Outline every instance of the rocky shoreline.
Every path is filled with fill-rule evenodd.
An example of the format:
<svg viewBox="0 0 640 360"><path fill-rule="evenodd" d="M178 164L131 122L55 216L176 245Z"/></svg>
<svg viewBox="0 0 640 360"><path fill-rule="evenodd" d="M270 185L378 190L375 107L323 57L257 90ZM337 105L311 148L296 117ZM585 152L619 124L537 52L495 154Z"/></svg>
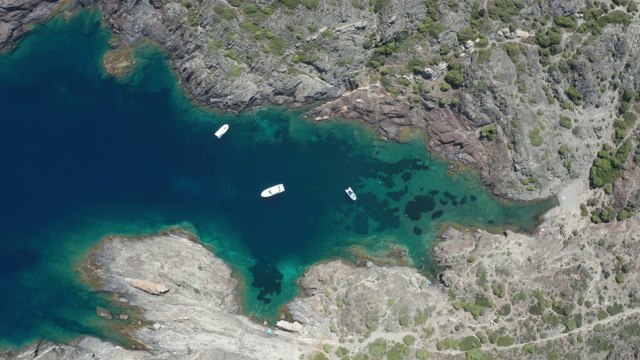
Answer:
<svg viewBox="0 0 640 360"><path fill-rule="evenodd" d="M474 25L475 3L471 0L461 2L452 9L441 3L428 8L423 1L385 2L378 9L355 0L349 5L318 1L283 3L270 1L258 6L237 1L218 5L200 0L168 1L133 1L74 0L62 1L12 0L0 9L0 50L13 45L28 29L30 24L44 20L63 8L69 12L80 7L98 7L106 24L121 39L105 57L105 66L117 77L132 64L126 49L144 38L153 40L168 53L171 63L194 101L224 111L245 111L272 104L296 109L311 104L322 104L307 112L306 117L321 119L337 117L362 119L377 130L382 138L398 142L404 130L420 130L429 136L428 148L435 154L477 167L482 179L496 195L515 200L546 198L559 191L566 181L586 176L599 149L616 130L603 120L618 111L618 89L633 87L631 78L620 76L618 85L604 88L595 79L609 79L622 72L634 73L637 66L624 67L633 63L635 26L626 27L623 33L615 23L584 44L573 28L564 30L565 53L549 55L537 45L531 27L549 26L526 20L548 14L566 17L587 11L582 1L572 0L566 3L523 1L509 26L493 16L482 18L485 28L472 40L466 40ZM431 39L422 30L427 18L436 19L443 32ZM564 91L577 86L582 96L573 105ZM571 64L577 73L567 73L564 62L575 51ZM480 2L482 12L492 11L492 5ZM460 80L448 75L465 72ZM613 52L617 55L611 59L601 54ZM557 119L570 119L560 126ZM628 188L624 179L618 188Z"/></svg>
<svg viewBox="0 0 640 360"><path fill-rule="evenodd" d="M131 65L129 48L143 37L155 41L167 51L189 94L197 101L222 110L243 111L272 104L294 108L321 103L304 115L318 121L336 117L364 120L388 140L401 142L405 133L417 129L429 135L428 148L435 154L478 167L482 179L495 194L512 199L536 199L559 193L560 205L547 213L543 225L532 235L447 229L433 250L434 261L442 270L436 282L407 267L379 267L363 260L361 268L335 261L311 266L299 282L304 295L288 304L288 320L303 325L296 333L266 327L240 314L237 300L238 284L229 267L185 232L172 232L136 239L113 237L104 240L89 257L86 274L97 290L113 292L123 302L144 310L144 320L130 335L144 350L129 349L87 336L71 344L37 343L10 354L0 355L0 359L92 359L262 359L266 356L285 359L341 359L408 358L426 359L553 358L628 359L640 357L640 278L635 260L640 254L640 217L632 212L640 201L639 163L630 155L637 146L637 127L631 115L611 124L616 116L636 111L637 16L624 17L629 8L606 1L599 8L580 0L557 2L522 1L515 15L503 14L486 2L462 1L452 5L428 1L383 2L370 7L356 0L344 6L334 2L296 2L294 7L274 1L252 6L237 1L221 4L199 1L8 0L0 6L0 50L12 47L34 23L44 21L59 11L98 6L107 25L124 41L105 55L105 68L118 77ZM617 164L619 176L601 188L590 188L590 170L596 158L609 163L628 143L630 148ZM600 11L604 12L599 30L577 31ZM421 30L433 22L445 29L427 39ZM469 37L472 22L482 20L482 32ZM456 86L455 72L465 75L464 82L451 89L447 79ZM110 309L96 309L106 319Z"/></svg>
<svg viewBox="0 0 640 360"><path fill-rule="evenodd" d="M358 267L338 261L317 264L309 268L299 282L303 294L287 305L287 320L302 326L294 332L256 323L238 312L238 285L229 266L200 244L192 234L176 229L141 238L110 237L102 241L91 254L83 271L98 291L110 291L121 301L141 309L148 324L130 333L144 350L132 350L88 336L70 344L38 343L27 347L14 354L0 355L0 359L81 359L93 357L139 359L263 359L266 353L270 358L305 359L341 358L348 354L352 360L395 354L422 359L468 359L471 354L493 358L502 353L510 358L559 358L626 359L640 354L640 295L637 290L640 279L634 259L640 254L640 230L637 218L622 223L594 225L580 215L578 204L589 193L577 182L563 190L561 204L546 214L544 223L535 235L526 235L509 232L498 234L449 228L442 233L441 240L433 249L435 262L442 270L437 280L428 279L414 269L405 267L379 267L367 261Z"/></svg>

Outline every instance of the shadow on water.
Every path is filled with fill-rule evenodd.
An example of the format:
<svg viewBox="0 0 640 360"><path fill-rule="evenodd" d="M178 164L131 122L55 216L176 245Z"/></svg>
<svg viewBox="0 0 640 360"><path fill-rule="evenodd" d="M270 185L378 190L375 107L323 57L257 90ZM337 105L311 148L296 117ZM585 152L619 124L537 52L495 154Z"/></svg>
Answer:
<svg viewBox="0 0 640 360"><path fill-rule="evenodd" d="M136 55L140 67L123 83L104 76L99 67L110 34L101 26L98 12L82 12L68 21L57 17L30 33L13 52L0 55L0 103L4 112L0 122L0 157L5 175L0 180L0 244L5 250L0 255L0 289L4 294L0 308L0 327L1 345L18 346L38 338L66 341L84 333L122 341L116 330L122 325L96 319L95 306L116 307L79 283L73 267L100 238L111 233L134 235L157 231L168 226L187 222L245 281L241 298L243 310L259 319L275 320L277 308L297 295L296 281L308 266L321 260L339 257L354 260L354 248L370 254L387 254L396 245L408 250L407 262L420 269L429 268L429 249L441 224L451 222L468 226L496 227L514 224L528 230L535 225L535 216L549 208L551 203L512 204L493 198L473 174L449 176L446 164L430 158L420 135L406 145L379 141L373 131L359 124L336 121L312 123L275 107L237 116L216 114L193 105L178 88L175 75L168 69L165 56L152 46L141 44ZM271 198L260 198L262 189L283 182L286 191ZM231 129L219 140L212 135L225 122ZM359 198L354 203L343 190L351 186Z"/></svg>

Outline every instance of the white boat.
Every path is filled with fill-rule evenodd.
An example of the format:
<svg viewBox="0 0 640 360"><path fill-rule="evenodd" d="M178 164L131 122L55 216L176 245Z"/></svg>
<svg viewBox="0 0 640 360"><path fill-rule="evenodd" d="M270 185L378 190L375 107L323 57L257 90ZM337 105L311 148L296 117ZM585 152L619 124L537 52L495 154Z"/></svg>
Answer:
<svg viewBox="0 0 640 360"><path fill-rule="evenodd" d="M262 191L261 196L264 197L268 197L281 193L285 191L283 184L278 184Z"/></svg>
<svg viewBox="0 0 640 360"><path fill-rule="evenodd" d="M215 132L215 136L219 138L226 133L229 128L229 125L227 124L225 124Z"/></svg>
<svg viewBox="0 0 640 360"><path fill-rule="evenodd" d="M345 189L345 191L351 199L355 201L357 198L356 194L354 192L350 186L349 188Z"/></svg>

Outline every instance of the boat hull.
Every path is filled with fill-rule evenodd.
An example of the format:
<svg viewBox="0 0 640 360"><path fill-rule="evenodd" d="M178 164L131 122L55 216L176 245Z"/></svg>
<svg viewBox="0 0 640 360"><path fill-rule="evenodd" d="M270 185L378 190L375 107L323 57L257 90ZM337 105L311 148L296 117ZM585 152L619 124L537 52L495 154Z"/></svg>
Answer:
<svg viewBox="0 0 640 360"><path fill-rule="evenodd" d="M215 136L218 138L221 138L227 131L229 127L229 125L227 124L225 124L215 132Z"/></svg>
<svg viewBox="0 0 640 360"><path fill-rule="evenodd" d="M345 189L345 191L350 198L354 201L358 198L351 188L350 186L349 188Z"/></svg>
<svg viewBox="0 0 640 360"><path fill-rule="evenodd" d="M280 184L273 186L262 191L261 196L262 197L271 197L271 196L279 194L285 191L283 184Z"/></svg>

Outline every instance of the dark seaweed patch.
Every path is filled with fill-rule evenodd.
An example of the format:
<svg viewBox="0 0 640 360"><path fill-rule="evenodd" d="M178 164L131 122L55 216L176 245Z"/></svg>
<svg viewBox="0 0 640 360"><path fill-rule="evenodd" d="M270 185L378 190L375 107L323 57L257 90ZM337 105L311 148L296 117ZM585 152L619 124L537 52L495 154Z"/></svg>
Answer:
<svg viewBox="0 0 640 360"><path fill-rule="evenodd" d="M397 202L398 201L401 199L402 195L404 195L406 191L402 190L400 191L387 193L387 197Z"/></svg>
<svg viewBox="0 0 640 360"><path fill-rule="evenodd" d="M431 215L432 220L433 219L434 220L439 218L443 216L444 213L443 210L439 210L435 212Z"/></svg>
<svg viewBox="0 0 640 360"><path fill-rule="evenodd" d="M422 230L420 228L416 227L415 228L414 226L413 231L415 235L420 235L422 234Z"/></svg>
<svg viewBox="0 0 640 360"><path fill-rule="evenodd" d="M412 177L412 176L410 172L406 172L402 174L402 177L403 181L408 182Z"/></svg>
<svg viewBox="0 0 640 360"><path fill-rule="evenodd" d="M270 304L272 295L279 295L281 291L281 287L283 276L273 264L275 263L268 259L259 259L254 266L249 269L253 276L252 287L260 289L257 299L265 304Z"/></svg>
<svg viewBox="0 0 640 360"><path fill-rule="evenodd" d="M429 190L429 195L431 196L435 196L439 194L439 190L431 190L430 192Z"/></svg>
<svg viewBox="0 0 640 360"><path fill-rule="evenodd" d="M432 211L435 207L435 201L433 197L423 196L425 195L420 195L415 197L412 201L408 202L405 208L405 213L411 220L416 221L420 219L422 213L428 212Z"/></svg>
<svg viewBox="0 0 640 360"><path fill-rule="evenodd" d="M459 201L460 205L462 205L466 204L467 200L467 197L466 196L464 197Z"/></svg>
<svg viewBox="0 0 640 360"><path fill-rule="evenodd" d="M439 199L440 204L444 206L448 204L448 202L444 199L440 198L442 199Z"/></svg>
<svg viewBox="0 0 640 360"><path fill-rule="evenodd" d="M368 220L366 215L362 214L358 214L357 216L356 214L354 221L355 229L357 234L362 235L367 234L368 230Z"/></svg>
<svg viewBox="0 0 640 360"><path fill-rule="evenodd" d="M476 201L477 199L478 198L474 195L470 195L470 200L472 201Z"/></svg>
<svg viewBox="0 0 640 360"><path fill-rule="evenodd" d="M444 194L445 197L451 200L453 200L457 199L457 196L453 194L448 192L449 191L445 191Z"/></svg>
<svg viewBox="0 0 640 360"><path fill-rule="evenodd" d="M453 206L457 206L459 204L457 200L453 200L452 203Z"/></svg>

